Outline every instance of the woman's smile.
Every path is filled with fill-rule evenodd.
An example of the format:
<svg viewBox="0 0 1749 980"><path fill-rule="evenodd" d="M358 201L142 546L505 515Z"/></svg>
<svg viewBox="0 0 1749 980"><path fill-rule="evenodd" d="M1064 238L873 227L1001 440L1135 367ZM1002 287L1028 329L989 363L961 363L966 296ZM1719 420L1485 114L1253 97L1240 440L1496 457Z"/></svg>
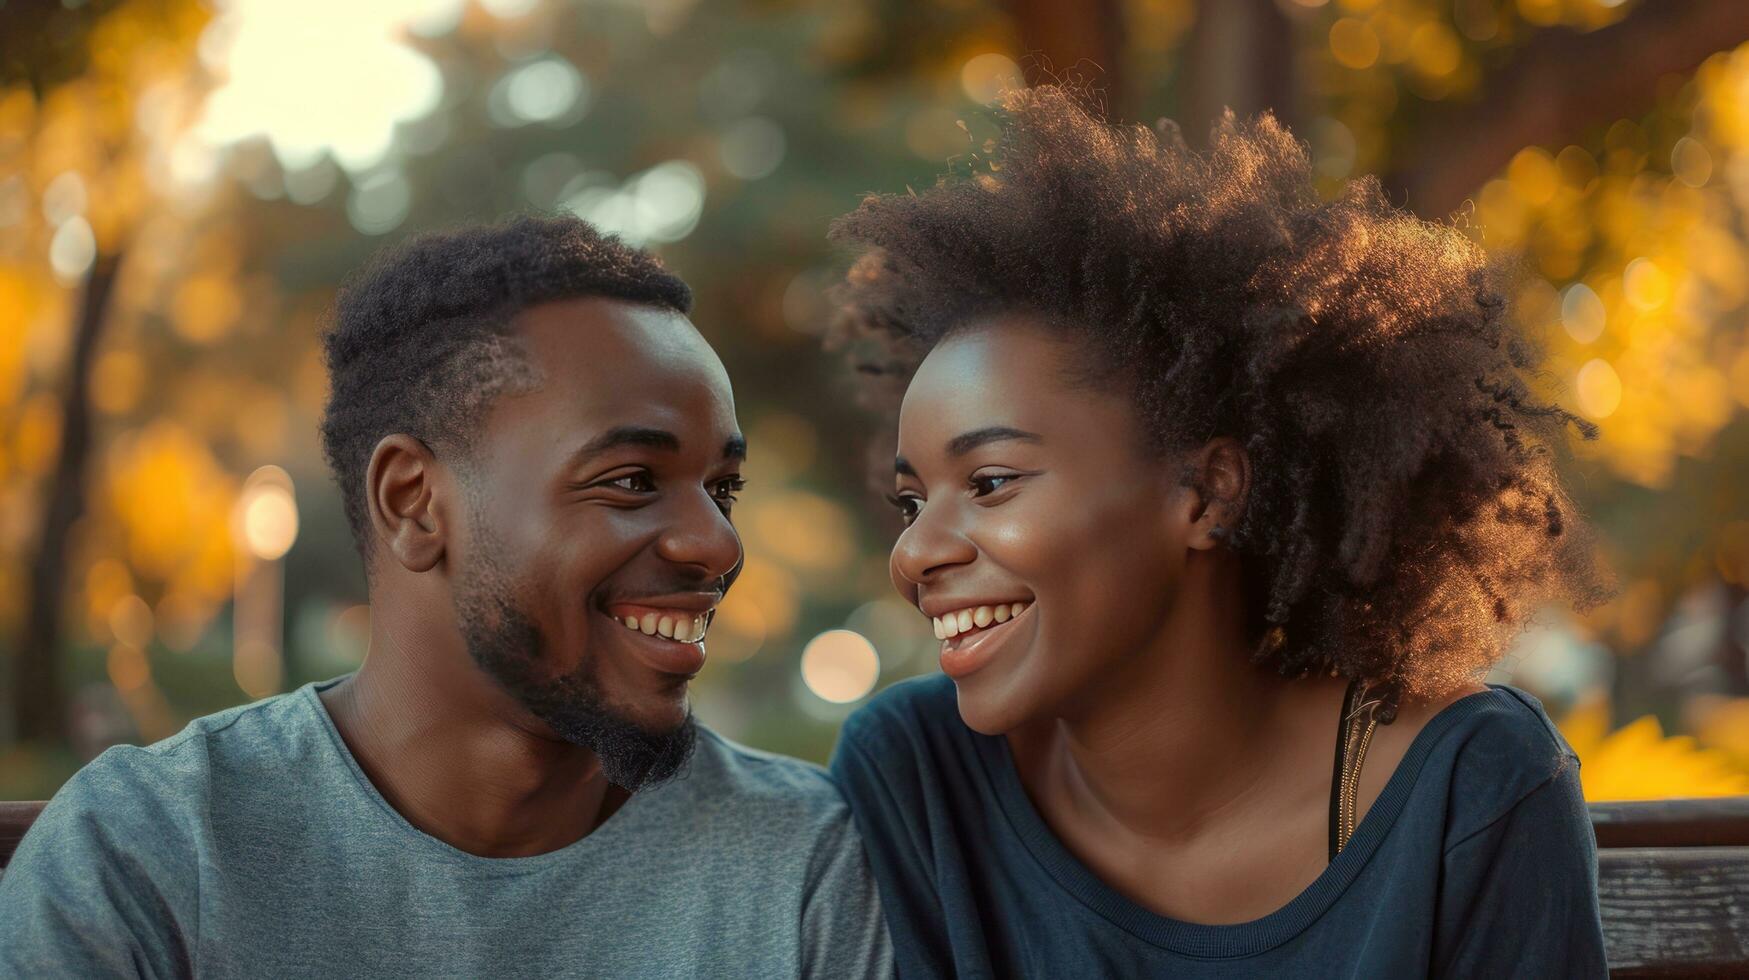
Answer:
<svg viewBox="0 0 1749 980"><path fill-rule="evenodd" d="M966 677L992 661L1013 635L1030 628L1031 612L1035 603L1028 600L968 606L931 617L937 638L941 640L940 665L944 673L956 679ZM1026 623L1017 630L1015 625L1023 619Z"/></svg>

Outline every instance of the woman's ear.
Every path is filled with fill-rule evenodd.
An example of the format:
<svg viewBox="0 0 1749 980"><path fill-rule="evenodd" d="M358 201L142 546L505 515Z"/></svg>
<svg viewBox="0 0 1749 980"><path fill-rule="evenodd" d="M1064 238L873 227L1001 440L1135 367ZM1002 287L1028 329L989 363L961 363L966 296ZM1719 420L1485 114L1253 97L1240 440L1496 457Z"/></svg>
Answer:
<svg viewBox="0 0 1749 980"><path fill-rule="evenodd" d="M376 536L384 549L402 566L413 572L425 572L436 566L445 554L445 527L440 515L435 456L423 442L409 435L396 433L383 438L374 449L366 473L366 508Z"/></svg>
<svg viewBox="0 0 1749 980"><path fill-rule="evenodd" d="M1195 453L1191 461L1193 471L1192 482L1198 501L1187 543L1195 550L1212 550L1228 536L1242 515L1249 487L1249 459L1242 446L1234 438L1223 436L1211 440Z"/></svg>

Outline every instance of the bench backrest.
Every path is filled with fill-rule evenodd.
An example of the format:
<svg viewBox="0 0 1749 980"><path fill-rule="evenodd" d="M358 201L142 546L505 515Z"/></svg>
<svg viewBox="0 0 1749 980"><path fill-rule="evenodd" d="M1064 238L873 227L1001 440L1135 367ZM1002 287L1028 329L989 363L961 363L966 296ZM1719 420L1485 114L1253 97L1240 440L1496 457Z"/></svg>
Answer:
<svg viewBox="0 0 1749 980"><path fill-rule="evenodd" d="M1606 943L1613 976L1690 977L1749 976L1749 797L1719 798L1592 804L1590 809L1599 847L1599 893Z"/></svg>
<svg viewBox="0 0 1749 980"><path fill-rule="evenodd" d="M1749 976L1749 796L1728 798L1592 804L1591 813L1599 848L1599 894L1611 975L1627 977L1682 977ZM43 804L39 802L0 802L0 873Z"/></svg>

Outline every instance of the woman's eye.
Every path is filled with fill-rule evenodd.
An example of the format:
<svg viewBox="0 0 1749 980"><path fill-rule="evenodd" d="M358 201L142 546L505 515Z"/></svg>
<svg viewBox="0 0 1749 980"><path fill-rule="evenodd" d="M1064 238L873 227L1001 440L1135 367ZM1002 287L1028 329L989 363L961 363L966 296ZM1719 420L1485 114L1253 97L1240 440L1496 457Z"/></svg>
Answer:
<svg viewBox="0 0 1749 980"><path fill-rule="evenodd" d="M887 495L886 500L898 510L902 519L907 526L916 519L922 502L917 496L905 494L907 495Z"/></svg>
<svg viewBox="0 0 1749 980"><path fill-rule="evenodd" d="M973 476L968 482L974 492L973 497L980 497L989 495L1008 483L1018 478L1016 475L1001 474L997 475Z"/></svg>

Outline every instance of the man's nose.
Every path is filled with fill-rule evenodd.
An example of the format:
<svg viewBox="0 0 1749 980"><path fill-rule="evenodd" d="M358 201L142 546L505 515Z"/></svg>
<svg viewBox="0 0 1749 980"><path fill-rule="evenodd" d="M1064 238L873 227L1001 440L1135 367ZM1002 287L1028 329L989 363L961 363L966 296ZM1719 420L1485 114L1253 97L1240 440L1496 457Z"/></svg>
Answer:
<svg viewBox="0 0 1749 980"><path fill-rule="evenodd" d="M658 540L656 550L661 557L676 564L695 566L704 577L716 578L725 576L738 565L742 557L742 545L737 532L719 506L704 489L700 488L697 494L689 494L674 522L666 528Z"/></svg>

